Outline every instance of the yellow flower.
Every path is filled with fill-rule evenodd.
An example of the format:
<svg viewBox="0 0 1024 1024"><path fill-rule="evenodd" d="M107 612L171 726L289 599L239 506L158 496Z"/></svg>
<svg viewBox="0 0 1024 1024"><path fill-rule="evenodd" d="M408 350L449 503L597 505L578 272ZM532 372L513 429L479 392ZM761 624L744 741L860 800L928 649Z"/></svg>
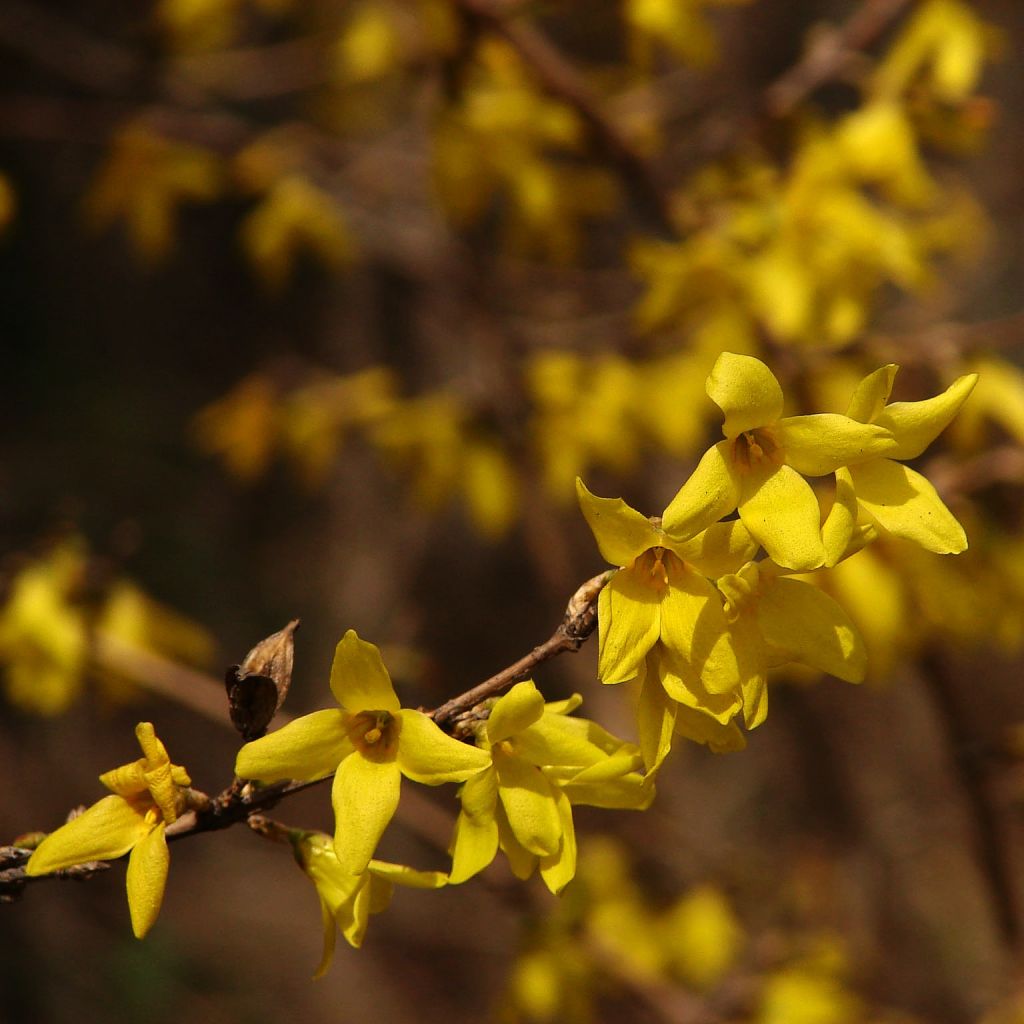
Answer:
<svg viewBox="0 0 1024 1024"><path fill-rule="evenodd" d="M296 832L291 835L296 861L314 884L320 901L324 932L323 956L314 976L321 977L329 967L334 951L337 930L341 931L351 946L358 948L362 944L371 914L379 913L389 905L395 883L415 888L434 889L447 885L448 876L442 872L414 870L405 866L372 859L363 873L352 874L342 866L336 857L332 838L322 833Z"/></svg>
<svg viewBox="0 0 1024 1024"><path fill-rule="evenodd" d="M318 711L293 721L276 732L244 745L237 755L235 772L243 778L270 782L285 779L312 780L334 774L332 798L336 821L335 849L339 863L351 874L364 873L382 834L398 806L401 776L430 785L462 781L490 765L489 755L444 733L425 713L401 708L378 649L349 630L338 644L329 683L340 707Z"/></svg>
<svg viewBox="0 0 1024 1024"><path fill-rule="evenodd" d="M586 719L567 717L581 702L580 698L546 704L532 681L521 682L494 703L478 734L478 743L491 752L492 766L467 781L460 792L462 806L452 846L451 882L460 884L490 864L499 847L506 853L515 876L527 879L537 866L547 887L557 893L575 876L576 846L571 803L624 808L645 808L653 796L653 787L645 786L636 769L640 752Z"/></svg>
<svg viewBox="0 0 1024 1024"><path fill-rule="evenodd" d="M858 511L884 531L911 541L929 551L941 554L962 553L967 547L966 533L926 478L900 463L918 457L953 419L977 383L978 374L961 376L943 393L923 401L887 404L898 367L890 363L864 378L857 387L847 412L851 418L885 428L895 440L895 447L884 456L836 470L837 500L825 528L830 559L843 547L855 524Z"/></svg>
<svg viewBox="0 0 1024 1024"><path fill-rule="evenodd" d="M744 525L738 522L717 523L695 536L679 540L679 522L668 509L663 520L650 520L621 500L596 497L578 480L577 487L581 508L605 560L622 567L602 590L599 599L599 677L603 683L620 683L637 677L649 652L657 647L663 652L662 665L673 670L661 679L673 700L729 718L734 711L711 695L724 694L739 682L737 667L726 636L726 624L719 595L708 579L735 571L755 554L757 547Z"/></svg>
<svg viewBox="0 0 1024 1024"><path fill-rule="evenodd" d="M790 569L807 570L822 566L826 557L821 535L819 503L804 476L826 476L840 468L886 454L897 445L884 426L865 423L835 413L782 417L784 398L779 382L764 363L750 356L725 352L720 355L707 380L706 391L726 417L722 428L726 438L705 453L695 471L665 511L665 530L674 536L689 537L736 509L745 527L774 561Z"/></svg>
<svg viewBox="0 0 1024 1024"><path fill-rule="evenodd" d="M78 864L94 861L116 859L131 851L127 874L127 893L134 935L141 939L154 923L161 905L169 866L169 855L165 834L166 826L176 820L186 805L184 788L191 783L184 767L172 764L151 723L143 722L136 727L136 735L144 757L99 776L100 781L115 794L101 800L45 838L25 865L27 875L43 875Z"/></svg>

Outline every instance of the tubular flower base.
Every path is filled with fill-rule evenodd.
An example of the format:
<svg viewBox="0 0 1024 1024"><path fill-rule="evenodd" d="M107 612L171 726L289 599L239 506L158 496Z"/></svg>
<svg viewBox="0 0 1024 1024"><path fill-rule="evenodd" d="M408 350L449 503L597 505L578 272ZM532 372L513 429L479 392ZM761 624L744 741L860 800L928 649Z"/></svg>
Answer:
<svg viewBox="0 0 1024 1024"><path fill-rule="evenodd" d="M329 683L340 707L315 712L297 719L277 731L243 746L237 755L235 771L239 777L267 782L285 779L314 780L335 773L331 796L336 819L335 850L339 862L350 874L361 874L368 866L378 842L398 806L401 776L430 785L463 781L490 765L490 757L483 751L448 736L423 712L401 708L377 647L361 640L351 629L338 644Z"/></svg>
<svg viewBox="0 0 1024 1024"><path fill-rule="evenodd" d="M185 789L191 782L183 766L171 764L165 748L156 736L152 724L143 721L135 729L144 757L102 775L99 780L115 794L101 800L44 839L25 866L29 876L45 875L78 864L118 858L131 851L126 880L133 932L141 939L155 922L161 906L169 865L165 829L184 811Z"/></svg>

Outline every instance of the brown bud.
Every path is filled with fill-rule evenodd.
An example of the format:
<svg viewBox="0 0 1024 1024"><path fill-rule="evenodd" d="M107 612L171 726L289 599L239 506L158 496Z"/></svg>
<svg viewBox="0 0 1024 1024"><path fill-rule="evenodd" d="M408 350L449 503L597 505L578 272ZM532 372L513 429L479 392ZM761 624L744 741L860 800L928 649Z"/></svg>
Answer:
<svg viewBox="0 0 1024 1024"><path fill-rule="evenodd" d="M262 736L274 715L284 701L291 681L294 649L294 634L299 625L298 619L290 622L285 628L261 641L248 653L242 663L228 668L225 678L231 721L246 742Z"/></svg>

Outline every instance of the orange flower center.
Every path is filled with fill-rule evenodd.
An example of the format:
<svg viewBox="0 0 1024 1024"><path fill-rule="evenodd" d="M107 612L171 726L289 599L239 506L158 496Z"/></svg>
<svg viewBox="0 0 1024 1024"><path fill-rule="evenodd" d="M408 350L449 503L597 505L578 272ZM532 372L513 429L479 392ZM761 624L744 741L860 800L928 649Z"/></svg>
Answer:
<svg viewBox="0 0 1024 1024"><path fill-rule="evenodd" d="M743 433L736 437L733 443L733 460L738 469L744 470L768 462L778 465L782 462L779 446L769 428L758 428Z"/></svg>
<svg viewBox="0 0 1024 1024"><path fill-rule="evenodd" d="M358 752L371 761L378 762L393 760L397 751L400 728L400 719L386 711L362 711L352 716L347 725L347 734Z"/></svg>

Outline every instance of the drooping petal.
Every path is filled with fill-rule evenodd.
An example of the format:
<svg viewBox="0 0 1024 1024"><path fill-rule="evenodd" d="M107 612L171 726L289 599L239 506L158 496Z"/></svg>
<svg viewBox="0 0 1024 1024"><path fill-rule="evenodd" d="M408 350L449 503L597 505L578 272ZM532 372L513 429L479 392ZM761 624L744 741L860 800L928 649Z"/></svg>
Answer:
<svg viewBox="0 0 1024 1024"><path fill-rule="evenodd" d="M451 849L452 865L449 879L452 884L460 884L473 877L492 862L497 852L499 841L498 825L493 816L485 819L475 819L461 812L457 820Z"/></svg>
<svg viewBox="0 0 1024 1024"><path fill-rule="evenodd" d="M46 874L78 864L101 860L112 860L124 855L152 830L153 826L145 817L146 802L142 802L137 806L118 796L111 795L104 798L73 819L50 834L40 843L26 864L26 874L33 876Z"/></svg>
<svg viewBox="0 0 1024 1024"><path fill-rule="evenodd" d="M505 853L514 876L522 881L531 877L539 858L521 845L510 826L507 816L502 805L499 800L496 810L495 818L499 832L499 846Z"/></svg>
<svg viewBox="0 0 1024 1024"><path fill-rule="evenodd" d="M350 629L337 645L331 671L330 682L331 689L340 706L353 713L365 710L381 710L394 712L401 708L389 675L384 665L378 647L360 639L355 631Z"/></svg>
<svg viewBox="0 0 1024 1024"><path fill-rule="evenodd" d="M393 888L386 880L380 880L374 885L375 879L366 871L350 899L337 908L335 912L335 920L346 941L354 948L360 948L364 939L370 916L374 909L375 904L383 910L390 900Z"/></svg>
<svg viewBox="0 0 1024 1024"><path fill-rule="evenodd" d="M820 476L835 472L839 468L889 454L897 445L889 431L878 425L863 423L840 414L814 414L784 418L774 426L774 436L785 453L786 462L799 473L810 476Z"/></svg>
<svg viewBox="0 0 1024 1024"><path fill-rule="evenodd" d="M662 520L663 529L673 540L684 541L708 528L737 507L739 488L733 469L730 456L731 441L723 441L708 449L702 457L692 474L677 493L664 512Z"/></svg>
<svg viewBox="0 0 1024 1024"><path fill-rule="evenodd" d="M874 422L888 401L898 369L897 364L887 364L863 378L856 387L846 413L849 417L864 423Z"/></svg>
<svg viewBox="0 0 1024 1024"><path fill-rule="evenodd" d="M459 797L463 813L476 820L493 819L498 796L498 782L496 769L492 766L472 776L464 783L459 792Z"/></svg>
<svg viewBox="0 0 1024 1024"><path fill-rule="evenodd" d="M344 713L340 709L330 708L298 718L272 733L243 745L237 753L235 771L237 777L268 782L284 779L311 780L329 775L353 749L345 729Z"/></svg>
<svg viewBox="0 0 1024 1024"><path fill-rule="evenodd" d="M941 554L960 553L967 549L967 538L963 527L942 501L932 485L926 478L900 463L885 458L857 467L851 467L850 471L857 498L861 506L882 528L895 535L914 542L929 551Z"/></svg>
<svg viewBox="0 0 1024 1024"><path fill-rule="evenodd" d="M745 716L747 715L751 695L756 695L765 688L768 666L765 645L758 623L755 606L751 606L729 624L730 640L736 655L741 677L740 688ZM753 727L745 717L745 723L748 729Z"/></svg>
<svg viewBox="0 0 1024 1024"><path fill-rule="evenodd" d="M666 544L682 559L704 576L713 579L736 571L756 554L758 544L739 520L715 523L696 536L684 542Z"/></svg>
<svg viewBox="0 0 1024 1024"><path fill-rule="evenodd" d="M741 520L752 536L758 540L772 559L787 568L809 570L824 564L825 552L821 539L819 506L811 486L791 467L783 465L773 469L769 467L753 467L744 479L739 511Z"/></svg>
<svg viewBox="0 0 1024 1024"><path fill-rule="evenodd" d="M734 689L721 693L711 693L700 678L688 665L663 653L657 662L658 677L668 696L673 700L684 706L701 710L723 724L728 722L740 710L741 702L738 690Z"/></svg>
<svg viewBox="0 0 1024 1024"><path fill-rule="evenodd" d="M725 417L723 433L731 439L746 431L772 424L782 415L784 400L782 389L776 377L763 362L751 356L723 352L718 358L706 382L706 393L721 409Z"/></svg>
<svg viewBox="0 0 1024 1024"><path fill-rule="evenodd" d="M896 439L897 445L891 452L886 453L890 459L907 460L918 457L945 428L955 416L972 391L978 379L978 375L973 373L958 378L944 393L923 401L894 403L885 407L876 419L877 424L890 430Z"/></svg>
<svg viewBox="0 0 1024 1024"><path fill-rule="evenodd" d="M447 885L449 881L448 873L437 871L429 871L414 869L405 865L376 860L371 860L369 867L370 872L374 876L408 888L431 890L441 888Z"/></svg>
<svg viewBox="0 0 1024 1024"><path fill-rule="evenodd" d="M844 468L836 470L834 500L821 529L823 545L825 550L825 566L831 567L838 563L845 555L852 539L856 525L858 510L856 496L849 469Z"/></svg>
<svg viewBox="0 0 1024 1024"><path fill-rule="evenodd" d="M337 771L332 786L332 803L335 815L335 830L334 839L335 853L342 869L353 874L360 874L365 870L383 833L394 814L399 802L401 774L396 761L373 762L358 753L353 753L342 762Z"/></svg>
<svg viewBox="0 0 1024 1024"><path fill-rule="evenodd" d="M488 752L470 744L456 739L443 731L428 715L415 710L403 709L398 712L401 723L398 745L397 762L402 773L414 781L429 785L437 785L447 782L460 782L489 766L492 761Z"/></svg>
<svg viewBox="0 0 1024 1024"><path fill-rule="evenodd" d="M857 629L841 606L817 587L802 581L780 576L762 591L757 608L758 625L766 641L785 652L793 660L817 668L844 680L857 683L863 679L866 668L866 652Z"/></svg>
<svg viewBox="0 0 1024 1024"><path fill-rule="evenodd" d="M320 905L324 940L321 959L313 975L314 980L323 977L326 973L333 958L336 943L337 927L333 916L325 901L321 898Z"/></svg>
<svg viewBox="0 0 1024 1024"><path fill-rule="evenodd" d="M548 889L555 895L560 893L575 875L577 858L577 848L571 806L567 797L556 787L554 791L560 825L562 840L558 850L553 856L541 858L539 866L540 874Z"/></svg>
<svg viewBox="0 0 1024 1024"><path fill-rule="evenodd" d="M716 588L702 576L686 568L682 563L673 560L668 563L669 586L662 601L660 638L665 648L673 657L688 664L700 678L705 688L713 693L722 693L737 685L739 681L735 658L728 640L722 601Z"/></svg>
<svg viewBox="0 0 1024 1024"><path fill-rule="evenodd" d="M643 810L649 807L655 796L654 777L646 778L636 770L619 777L596 783L570 781L560 786L571 804L593 806L602 808Z"/></svg>
<svg viewBox="0 0 1024 1024"><path fill-rule="evenodd" d="M531 679L517 684L497 701L491 709L486 726L488 742L492 744L499 743L520 732L538 721L544 713L544 699Z"/></svg>
<svg viewBox="0 0 1024 1024"><path fill-rule="evenodd" d="M746 748L746 740L738 726L733 722L723 724L698 710L681 706L676 719L676 730L679 735L699 743L705 744L715 753L722 753L740 750Z"/></svg>
<svg viewBox="0 0 1024 1024"><path fill-rule="evenodd" d="M635 568L618 570L601 592L598 600L599 622L599 677L603 683L617 683L634 678L644 657L658 639L660 624L660 596Z"/></svg>
<svg viewBox="0 0 1024 1024"><path fill-rule="evenodd" d="M641 683L637 707L637 726L644 765L648 777L656 772L670 752L678 704L668 698L655 672L647 672Z"/></svg>
<svg viewBox="0 0 1024 1024"><path fill-rule="evenodd" d="M504 809L510 826L518 842L528 851L538 856L549 856L557 851L561 840L560 825L552 787L539 769L514 757L496 754L495 761L499 785L499 799Z"/></svg>
<svg viewBox="0 0 1024 1024"><path fill-rule="evenodd" d="M742 686L744 725L748 731L752 730L762 724L766 720L768 708L768 689L766 680L762 675L761 679L752 678Z"/></svg>
<svg viewBox="0 0 1024 1024"><path fill-rule="evenodd" d="M127 893L133 932L136 938L142 939L155 922L161 906L169 868L169 854L165 834L166 825L161 822L133 848L129 861L126 880Z"/></svg>
<svg viewBox="0 0 1024 1024"><path fill-rule="evenodd" d="M602 556L611 564L617 566L627 566L638 556L648 549L661 544L661 531L639 512L631 507L621 498L602 498L591 493L577 477L577 494L581 510L594 535Z"/></svg>

